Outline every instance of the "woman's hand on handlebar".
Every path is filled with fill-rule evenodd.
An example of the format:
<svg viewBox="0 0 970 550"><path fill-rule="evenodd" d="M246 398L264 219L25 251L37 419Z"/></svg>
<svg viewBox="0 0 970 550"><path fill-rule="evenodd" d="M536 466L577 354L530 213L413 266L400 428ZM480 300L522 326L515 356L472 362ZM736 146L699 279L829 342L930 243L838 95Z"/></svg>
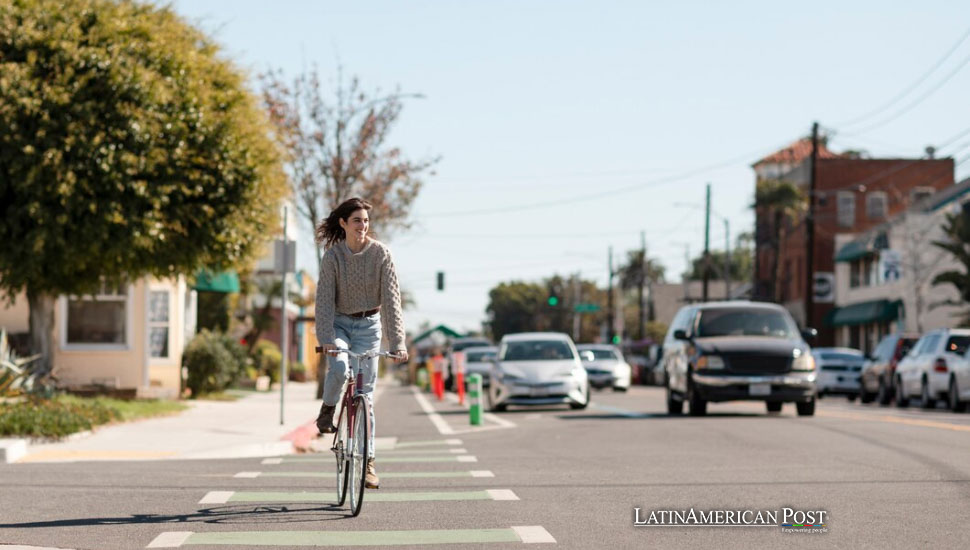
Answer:
<svg viewBox="0 0 970 550"><path fill-rule="evenodd" d="M394 357L397 362L404 363L408 362L408 354L406 350L403 350L395 352Z"/></svg>
<svg viewBox="0 0 970 550"><path fill-rule="evenodd" d="M318 351L323 354L333 354L337 349L336 344L324 344L318 347Z"/></svg>

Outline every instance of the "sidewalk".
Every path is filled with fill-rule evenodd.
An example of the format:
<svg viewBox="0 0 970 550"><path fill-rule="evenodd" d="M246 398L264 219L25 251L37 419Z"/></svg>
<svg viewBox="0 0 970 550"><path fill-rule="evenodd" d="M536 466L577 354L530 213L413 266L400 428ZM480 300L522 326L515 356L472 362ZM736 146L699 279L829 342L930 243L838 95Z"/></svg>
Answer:
<svg viewBox="0 0 970 550"><path fill-rule="evenodd" d="M16 462L53 462L99 460L141 460L260 457L294 453L309 446L310 441L317 433L314 423L321 402L315 399L316 382L301 383L287 382L285 394L285 423L280 425L280 392L253 393L234 401L185 401L192 408L174 416L143 420L97 428L89 435L54 443L29 444L26 455Z"/></svg>

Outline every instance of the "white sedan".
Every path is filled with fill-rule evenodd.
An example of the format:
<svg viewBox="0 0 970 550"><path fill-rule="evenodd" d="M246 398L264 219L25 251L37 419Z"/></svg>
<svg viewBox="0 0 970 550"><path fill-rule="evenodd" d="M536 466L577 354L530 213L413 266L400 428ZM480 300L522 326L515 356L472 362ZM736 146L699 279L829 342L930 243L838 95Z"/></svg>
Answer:
<svg viewBox="0 0 970 550"><path fill-rule="evenodd" d="M580 361L578 353L570 337L564 333L538 332L505 335L499 346L498 361L493 365L488 394L490 407L494 411L503 411L510 405L539 405L566 404L575 409L583 409L589 404L589 384L587 374Z"/></svg>
<svg viewBox="0 0 970 550"><path fill-rule="evenodd" d="M590 385L595 388L603 388L612 387L614 391L627 391L631 383L632 370L630 365L625 361L619 349L612 345L596 344L581 344L576 346L589 378Z"/></svg>

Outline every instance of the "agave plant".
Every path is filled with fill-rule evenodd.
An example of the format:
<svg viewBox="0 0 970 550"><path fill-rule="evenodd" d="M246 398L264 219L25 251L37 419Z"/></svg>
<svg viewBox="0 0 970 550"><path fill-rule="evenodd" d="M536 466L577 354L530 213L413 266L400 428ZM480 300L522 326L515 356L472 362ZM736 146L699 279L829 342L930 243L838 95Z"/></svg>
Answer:
<svg viewBox="0 0 970 550"><path fill-rule="evenodd" d="M39 388L44 384L38 383L38 373L33 372L31 366L40 358L39 354L27 357L18 357L9 344L6 329L0 329L0 397L14 395L25 392L31 392Z"/></svg>

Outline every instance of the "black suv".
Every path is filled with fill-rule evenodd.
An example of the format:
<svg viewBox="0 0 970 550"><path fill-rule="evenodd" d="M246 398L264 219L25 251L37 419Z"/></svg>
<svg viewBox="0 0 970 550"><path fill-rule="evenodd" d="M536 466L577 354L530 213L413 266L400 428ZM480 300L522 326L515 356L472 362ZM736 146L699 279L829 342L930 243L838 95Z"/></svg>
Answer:
<svg viewBox="0 0 970 550"><path fill-rule="evenodd" d="M663 346L663 357L668 413L681 414L686 400L691 416L705 415L707 403L734 400L765 401L768 412L779 412L784 402L795 402L799 416L812 416L815 409L817 371L807 340L814 337L814 328L800 333L788 312L779 305L757 302L732 301L689 305L680 309L671 324Z"/></svg>

